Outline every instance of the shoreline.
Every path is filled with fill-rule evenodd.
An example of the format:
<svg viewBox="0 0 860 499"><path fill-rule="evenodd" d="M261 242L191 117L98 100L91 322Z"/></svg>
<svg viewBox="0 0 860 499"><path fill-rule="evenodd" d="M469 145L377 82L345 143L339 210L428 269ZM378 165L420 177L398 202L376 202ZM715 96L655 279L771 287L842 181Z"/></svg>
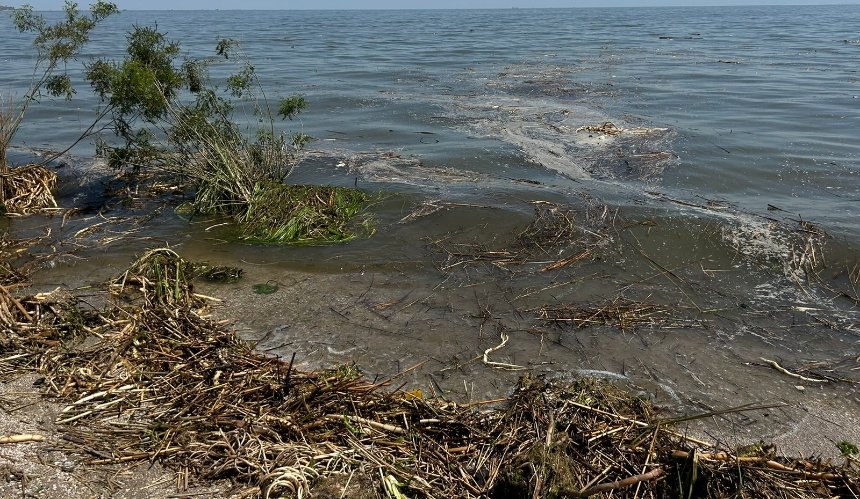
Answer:
<svg viewBox="0 0 860 499"><path fill-rule="evenodd" d="M741 23L703 24L695 9L674 9L675 17L594 10L560 20L537 9L527 16L476 11L315 13L311 16L198 13L135 13L131 32L113 22L89 44L90 31L120 11L101 0L82 13L70 2L62 18L16 9L9 25L21 32L5 44L13 94L0 103L0 394L0 495L62 497L347 497L351 498L510 497L857 497L860 493L860 229L855 218L857 189L850 99L856 99L850 20L834 8L813 10L800 22L783 9L762 10L760 30ZM95 93L71 104L58 101L28 111L41 95L71 98L83 78ZM238 38L218 40L216 58L192 55L224 27ZM35 144L71 143L65 152L11 145L16 138ZM96 121L85 129L86 107L98 108ZM729 10L724 17L741 21L743 10ZM182 32L184 49L168 35Z"/></svg>
<svg viewBox="0 0 860 499"><path fill-rule="evenodd" d="M41 375L48 375L42 386L61 395L64 407L57 418L58 426L73 424L54 442L71 439L89 461L97 463L164 460L175 465L211 469L205 459L225 459L210 443L195 451L195 434L229 435L241 443L252 426L257 441L296 453L315 441L324 446L307 455L314 464L324 455L331 462L322 469L316 464L287 468L274 475L265 467L247 476L239 467L225 475L260 482L252 494L264 493L275 486L311 491L322 470L359 470L382 494L433 495L437 492L457 490L456 494L479 495L480 483L460 482L456 475L437 482L434 459L428 455L418 460L419 468L384 465L381 483L371 470L389 458L415 460L408 443L427 449L442 442L448 456L467 468L486 459L494 462L498 446L483 439L498 432L515 438L506 444L484 490L535 491L591 495L613 490L626 495L633 484L663 494L679 485L660 477L680 473L684 456L701 453L700 465L720 491L739 466L750 471L744 486L782 489L785 474L797 476L801 481L820 480L828 486L857 487L851 466L860 464L848 458L846 468L833 467L828 461L785 459L766 446L755 450L713 447L674 429L669 420L654 416L650 405L611 385L584 379L559 384L525 376L507 399L507 407L488 411L460 406L445 399L425 398L423 392L399 385L402 372L389 379L370 381L349 365L317 372L301 370L294 356L290 361L252 350L220 322L194 311L214 299L197 296L181 274L170 279L170 270L185 266L170 250L155 250L142 257L114 284L108 307L82 333L69 330L65 313L82 314L86 325L88 312L78 309L61 293L18 299L5 294L7 334L10 314L17 317L19 341L36 342ZM190 409L189 419L169 419L155 426L179 424L167 442L142 453L134 433L114 435L126 444L92 440L120 422L155 420L178 410L177 416ZM589 473L572 471L586 461L620 452L608 465L621 468L611 474L585 480ZM503 471L507 462L544 463L536 474L518 478ZM305 417L287 408L296 403L275 392L286 387L310 413ZM292 443L285 439L309 415L308 435ZM122 394L129 389L157 402L140 404ZM211 402L180 402L187 397L193 400L214 389ZM242 403L243 393L272 392ZM331 403L335 416L313 414ZM643 436L635 428L645 431L651 446L642 448ZM560 455L549 442L566 442ZM27 323L25 309L42 324ZM645 458L645 472L634 462ZM784 478L770 482L771 471ZM544 441L538 455L532 446ZM809 488L798 497L813 497ZM156 274L165 278L163 285L153 278ZM320 430L326 438L309 437ZM166 362L177 367L152 367ZM720 469L729 462L729 475ZM593 455L592 443L602 450ZM19 431L51 429L28 427ZM270 384L276 378L287 385ZM219 406L228 411L220 417Z"/></svg>
<svg viewBox="0 0 860 499"><path fill-rule="evenodd" d="M294 311L304 316L300 324L293 324L292 341L312 343L319 342L330 355L312 359L299 354L298 362L307 361L306 368L310 371L327 369L342 364L334 359L351 348L349 341L361 341L362 336L344 330L344 326L363 324L371 328L378 327L408 330L413 319L389 315L386 311L390 305L378 309L379 304L399 303L408 290L395 287L389 289L390 283L403 280L395 275L387 276L363 268L331 275L315 273L282 275L265 266L256 269L252 266L247 268L242 286L195 283L197 292L225 301L211 304L219 320L233 321L240 318L235 327L248 332L264 333L277 325L265 321L283 314L282 306L286 303L318 302L322 308L314 313L300 307ZM806 405L813 410L804 415L804 406L795 407L791 416L783 416L779 423L769 423L767 410L753 418L760 420L759 424L751 424L751 418L741 417L719 423L716 416L712 425L683 426L679 431L696 439L717 442L723 451L742 448L761 439L763 434L772 435L776 428L789 428L785 437L775 439L780 444L777 450L795 456L837 458L836 443L844 439L849 442L860 442L860 435L841 430L860 428L851 414L838 412L828 408L837 395L831 394L827 397L831 402L824 403L819 399ZM751 373L762 379L777 380L790 391L802 392L792 387L805 384L766 365L754 367ZM318 334L313 331L315 322L323 318L327 306L356 315L339 328L331 323L321 328ZM273 278L282 283L276 295L264 295L254 293L252 284ZM506 381L495 383L499 398L507 398L516 382L516 377L508 376ZM484 339L467 350L479 353L496 345L499 340L489 333ZM520 362L509 348L492 354L493 361L503 363ZM400 375L406 364L394 370L373 370L373 365L367 372L383 378ZM414 381L402 390L427 389L428 397L432 396L433 384ZM80 267L70 267L62 272L59 280L64 281L72 274L80 276ZM449 395L440 388L445 400L456 400L467 403L480 400ZM415 330L416 338L431 337L433 328ZM628 390L636 390L638 394L628 391L628 396L641 396L643 390L628 381ZM709 409L693 411L698 413L717 412L728 405L712 405ZM123 217L117 217L118 228L135 221L134 217L123 222ZM100 276L106 271L114 277L122 270L101 269ZM807 394L813 395L816 391L814 382L805 389ZM420 297L411 297L392 310L396 310ZM484 376L479 369L463 375L478 377ZM57 269L44 269L40 275L53 275ZM283 282L306 283L292 289ZM284 360L290 357L290 351L278 352ZM116 232L108 228L105 234L123 234L122 230ZM374 316L358 314L362 307ZM380 290L389 290L377 296L374 282ZM332 290L339 290L328 299L324 299ZM770 433L762 434L762 424ZM785 417L795 418L786 425ZM246 339L256 340L257 338L245 334ZM263 319L262 323L253 321L254 317ZM138 206L144 213L150 209ZM265 345L264 350L269 350L272 345ZM94 279L103 282L104 276ZM279 340L290 341L290 336ZM333 342L325 337L337 338ZM383 311L387 317L378 316ZM191 252L199 257L200 252ZM40 444L19 444L36 446ZM447 386L457 380L452 379ZM51 290L42 286L46 292ZM377 323L382 318L385 322Z"/></svg>

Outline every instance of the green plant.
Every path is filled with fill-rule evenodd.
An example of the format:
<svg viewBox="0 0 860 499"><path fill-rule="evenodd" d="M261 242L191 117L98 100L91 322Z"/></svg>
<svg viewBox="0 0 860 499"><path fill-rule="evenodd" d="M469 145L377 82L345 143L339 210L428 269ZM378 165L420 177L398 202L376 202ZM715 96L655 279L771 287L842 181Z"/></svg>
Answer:
<svg viewBox="0 0 860 499"><path fill-rule="evenodd" d="M29 5L10 10L14 26L20 32L34 34L33 44L36 54L32 79L23 98L18 103L9 97L0 101L0 176L0 201L5 202L8 195L6 177L10 172L7 160L7 151L23 120L30 105L40 99L44 94L71 99L75 93L70 77L66 70L67 63L75 58L89 40L92 30L108 17L118 12L116 5L100 0L91 5L88 14L80 12L76 3L67 0L64 6L64 16L62 20L50 24Z"/></svg>
<svg viewBox="0 0 860 499"><path fill-rule="evenodd" d="M860 449L858 449L858 446L847 440L843 440L836 444L838 449L843 456L855 456L860 454Z"/></svg>
<svg viewBox="0 0 860 499"><path fill-rule="evenodd" d="M254 69L235 40L221 40L215 48L221 64L237 64L235 71L222 80L223 88L209 75L216 60L187 59L179 63L180 47L155 28L136 27L128 36L127 57L121 61L98 60L87 68L87 78L112 118L110 127L123 143L118 145L102 142L97 148L112 166L140 171L153 168L190 183L195 193L191 206L193 212L231 217L240 225L243 239L270 242L344 241L356 236L347 225L366 200L366 195L354 189L291 186L284 184L296 162L296 154L311 138L301 133L290 135L277 131L272 109ZM303 96L293 96L279 101L277 112L283 119L292 119L309 105ZM247 117L244 126L236 121L237 114ZM257 123L255 130L249 121Z"/></svg>
<svg viewBox="0 0 860 499"><path fill-rule="evenodd" d="M277 292L279 288L279 284L276 282L271 280L264 283L260 283L253 285L253 290L255 294L268 295Z"/></svg>
<svg viewBox="0 0 860 499"><path fill-rule="evenodd" d="M305 244L317 242L341 242L353 239L361 233L371 233L367 228L357 227L351 222L368 200L368 195L357 189L322 186L294 185L270 182L260 182L255 187L245 211L238 219L243 227L243 239L250 241Z"/></svg>
<svg viewBox="0 0 860 499"><path fill-rule="evenodd" d="M214 190L216 195L207 200L214 204L217 200L230 204L231 198L246 195L258 179L281 181L288 175L296 149L290 146L291 138L276 131L269 103L256 75L255 67L246 60L236 40L223 39L217 44L216 52L225 63L238 61L239 68L224 80L224 88L220 88L208 73L215 60L187 59L179 62L180 46L153 27L137 26L127 35L127 56L121 61L98 60L87 68L87 79L110 113L110 129L124 142L120 145L101 142L99 150L115 168L154 168L185 176L202 187ZM252 134L233 119L237 110L233 98L242 98L242 110L250 113L262 126ZM291 117L307 105L285 104L302 98L293 97L285 100L283 106L293 110ZM197 199L202 205L207 199L205 193Z"/></svg>

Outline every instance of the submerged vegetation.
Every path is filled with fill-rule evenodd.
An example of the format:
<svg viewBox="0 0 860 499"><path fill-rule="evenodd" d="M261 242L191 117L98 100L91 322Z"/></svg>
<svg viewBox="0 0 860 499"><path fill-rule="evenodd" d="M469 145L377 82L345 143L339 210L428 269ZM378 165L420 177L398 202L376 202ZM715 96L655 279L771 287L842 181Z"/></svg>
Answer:
<svg viewBox="0 0 860 499"><path fill-rule="evenodd" d="M240 218L243 230L243 238L252 241L273 242L310 243L325 241L335 242L351 240L361 234L368 234L372 232L369 218L365 218L361 225L353 223L354 217L358 215L369 198L365 193L357 189L334 187L264 183L258 185L247 208Z"/></svg>
<svg viewBox="0 0 860 499"><path fill-rule="evenodd" d="M612 223L613 214L607 210L594 218L593 214L587 214L586 225L592 225L595 230L585 230L577 226L574 212L568 207L544 201L534 201L534 220L519 233L509 246L504 248L487 248L483 244L455 241L448 237L433 242L435 252L443 258L439 265L440 270L446 271L458 267L471 265L481 262L509 270L513 266L523 265L530 266L539 265L538 272L546 272L556 270L592 259L597 249L611 239L607 229ZM551 258L549 262L536 262L540 259Z"/></svg>

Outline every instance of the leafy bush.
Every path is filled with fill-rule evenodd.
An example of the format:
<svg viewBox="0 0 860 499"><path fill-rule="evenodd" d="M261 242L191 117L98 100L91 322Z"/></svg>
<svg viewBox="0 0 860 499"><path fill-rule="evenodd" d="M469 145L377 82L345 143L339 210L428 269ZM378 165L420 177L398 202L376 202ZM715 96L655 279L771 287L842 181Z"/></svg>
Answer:
<svg viewBox="0 0 860 499"><path fill-rule="evenodd" d="M237 70L225 78L221 89L210 76L209 69L217 59L189 59L179 62L180 46L153 27L136 27L128 36L127 56L121 61L98 60L87 68L87 79L106 107L103 111L111 116L111 128L123 144L99 143L98 150L112 166L140 171L154 169L188 181L196 191L192 205L194 212L230 216L240 224L245 238L264 241L293 242L344 240L352 236L345 226L366 198L357 190L332 188L334 205L324 205L311 198L297 199L295 186L286 186L285 181L296 162L296 154L309 139L305 134L289 135L276 131L273 114L254 67L242 53L237 41L225 39L216 44L216 53L220 60L237 64ZM278 114L285 119L292 119L309 105L303 96L292 96L277 103ZM260 127L255 132L241 126L234 119L236 105L233 99L241 99L242 110L248 110ZM313 215L295 216L301 210L316 210Z"/></svg>

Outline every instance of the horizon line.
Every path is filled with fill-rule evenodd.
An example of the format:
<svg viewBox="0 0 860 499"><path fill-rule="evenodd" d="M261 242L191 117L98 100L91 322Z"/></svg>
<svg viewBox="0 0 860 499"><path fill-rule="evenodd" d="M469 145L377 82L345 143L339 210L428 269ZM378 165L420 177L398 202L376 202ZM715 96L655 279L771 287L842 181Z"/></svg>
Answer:
<svg viewBox="0 0 860 499"><path fill-rule="evenodd" d="M475 10L485 11L498 10L563 10L586 9L616 9L687 8L730 7L801 7L805 6L824 7L832 6L834 7L860 5L860 0L856 0L846 3L827 3L823 4L803 3L790 3L768 4L755 3L751 4L729 4L665 5L621 5L546 7L443 7L439 8L429 7L412 7L396 8L374 7L350 8L304 8L300 7L286 8L196 8L174 9L142 9L138 8L120 9L120 11L135 12L155 12L162 11L166 12L223 11L349 11L433 11L456 10L460 11ZM38 11L47 12L62 12L62 9L46 9ZM19 8L0 4L0 7Z"/></svg>

